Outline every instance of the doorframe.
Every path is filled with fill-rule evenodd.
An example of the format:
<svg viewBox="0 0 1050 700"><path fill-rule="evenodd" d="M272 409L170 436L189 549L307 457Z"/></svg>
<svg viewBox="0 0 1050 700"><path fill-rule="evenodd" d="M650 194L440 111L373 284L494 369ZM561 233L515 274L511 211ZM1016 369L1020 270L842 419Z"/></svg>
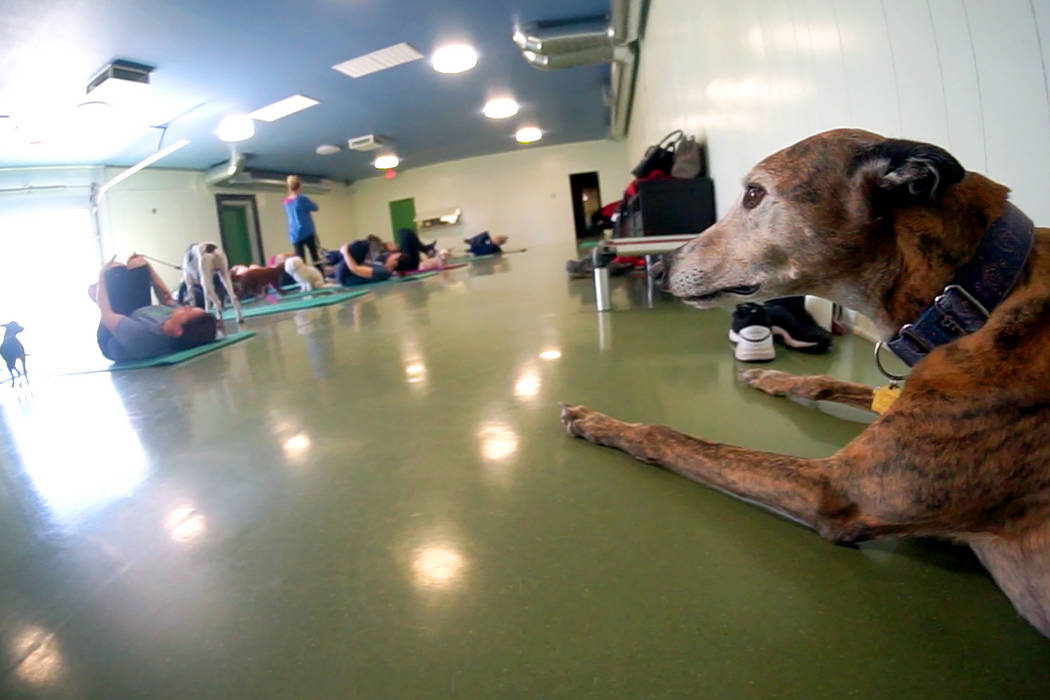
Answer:
<svg viewBox="0 0 1050 700"><path fill-rule="evenodd" d="M582 223L584 233L590 227L586 217L583 213L583 206L580 197L583 188L578 183L581 176L594 176L595 185L597 192L599 210L602 206L600 186L600 176L599 171L585 171L583 172L573 173L569 175L570 185L570 197L572 204L575 235L575 240L580 240L581 236L580 224Z"/></svg>
<svg viewBox="0 0 1050 700"><path fill-rule="evenodd" d="M248 224L250 238L254 232L255 248L258 252L259 258L256 262L261 265L265 265L266 258L261 236L260 222L255 194L216 194L216 211L219 222L220 236L224 251L226 247L226 233L223 228L222 217L222 211L224 204L243 206L246 210L250 208L250 214Z"/></svg>

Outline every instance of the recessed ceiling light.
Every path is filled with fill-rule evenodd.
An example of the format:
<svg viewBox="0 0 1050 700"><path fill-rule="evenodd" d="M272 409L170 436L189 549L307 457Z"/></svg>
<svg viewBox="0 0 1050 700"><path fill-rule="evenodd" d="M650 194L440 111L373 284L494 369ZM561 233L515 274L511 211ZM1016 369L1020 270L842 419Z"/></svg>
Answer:
<svg viewBox="0 0 1050 700"><path fill-rule="evenodd" d="M343 62L336 65L331 68L354 78L358 78L405 63L421 59L423 55L407 43L402 42Z"/></svg>
<svg viewBox="0 0 1050 700"><path fill-rule="evenodd" d="M378 169L387 169L396 168L400 163L399 158L395 155L389 154L377 157L374 162L374 167Z"/></svg>
<svg viewBox="0 0 1050 700"><path fill-rule="evenodd" d="M319 104L319 101L302 95L298 94L283 99L251 112L248 116L254 119L268 122L272 122L297 112Z"/></svg>
<svg viewBox="0 0 1050 700"><path fill-rule="evenodd" d="M234 114L224 118L220 123L216 133L220 140L227 142L238 142L251 138L255 132L253 119L245 114Z"/></svg>
<svg viewBox="0 0 1050 700"><path fill-rule="evenodd" d="M316 153L323 156L330 155L337 153L342 149L339 146L330 144L324 144L318 146L315 150Z"/></svg>
<svg viewBox="0 0 1050 700"><path fill-rule="evenodd" d="M460 73L474 68L478 60L478 53L472 46L464 44L453 44L438 48L434 53L431 59L431 64L435 71L449 74Z"/></svg>
<svg viewBox="0 0 1050 700"><path fill-rule="evenodd" d="M488 101L483 108L483 112L487 118L498 119L508 118L517 114L519 107L518 103L512 98L496 98Z"/></svg>
<svg viewBox="0 0 1050 700"><path fill-rule="evenodd" d="M521 128L516 133L516 140L520 143L530 143L538 141L542 138L542 131L537 127L530 126Z"/></svg>

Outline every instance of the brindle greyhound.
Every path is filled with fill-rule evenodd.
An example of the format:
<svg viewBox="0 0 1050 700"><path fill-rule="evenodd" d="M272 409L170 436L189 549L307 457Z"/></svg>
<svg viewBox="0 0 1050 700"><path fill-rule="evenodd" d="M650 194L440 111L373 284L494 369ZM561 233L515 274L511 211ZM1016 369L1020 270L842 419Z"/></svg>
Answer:
<svg viewBox="0 0 1050 700"><path fill-rule="evenodd" d="M748 175L743 197L723 218L664 261L664 288L697 308L806 293L827 297L873 318L887 340L919 316L973 258L1002 217L1026 223L1030 252L1017 258L1016 277L996 280L1005 298L985 316L918 360L895 404L854 440L827 459L806 459L708 442L661 426L622 422L580 406L562 405L561 420L568 432L760 505L806 525L836 543L849 544L881 536L938 536L968 543L1024 618L1050 637L1050 230L1032 226L1007 199L1008 189L979 174L965 171L950 154L932 145L888 139L860 130L834 130L811 137L762 160ZM798 377L772 370L750 370L742 375L749 384L770 394L829 400L868 408L874 395L871 388L822 376ZM981 309L952 294L964 312ZM965 326L967 312L955 317Z"/></svg>

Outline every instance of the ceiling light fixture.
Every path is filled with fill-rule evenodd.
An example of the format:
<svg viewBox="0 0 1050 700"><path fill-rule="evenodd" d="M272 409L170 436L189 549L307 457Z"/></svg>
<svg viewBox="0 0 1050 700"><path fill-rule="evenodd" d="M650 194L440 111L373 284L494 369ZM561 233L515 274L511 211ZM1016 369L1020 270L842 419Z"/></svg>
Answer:
<svg viewBox="0 0 1050 700"><path fill-rule="evenodd" d="M518 103L514 99L507 97L495 98L488 101L483 108L483 112L485 116L491 119L502 119L511 117L518 113L519 107Z"/></svg>
<svg viewBox="0 0 1050 700"><path fill-rule="evenodd" d="M542 139L543 133L538 127L531 126L518 129L515 135L517 141L523 144L532 143Z"/></svg>
<svg viewBox="0 0 1050 700"><path fill-rule="evenodd" d="M221 121L216 131L216 134L220 140L227 142L239 142L250 138L255 134L254 121L248 115L242 114L234 114L226 117Z"/></svg>
<svg viewBox="0 0 1050 700"><path fill-rule="evenodd" d="M377 157L374 162L374 167L383 170L395 168L399 165L400 161L396 155L390 154Z"/></svg>
<svg viewBox="0 0 1050 700"><path fill-rule="evenodd" d="M315 150L316 154L324 156L332 155L341 151L341 149L338 145L328 144L323 144L318 146Z"/></svg>
<svg viewBox="0 0 1050 700"><path fill-rule="evenodd" d="M331 68L354 78L359 78L369 74L388 69L392 67L424 58L425 57L410 45L403 42L339 63Z"/></svg>
<svg viewBox="0 0 1050 700"><path fill-rule="evenodd" d="M441 73L452 74L464 72L475 67L478 61L478 53L472 46L465 44L452 44L438 48L434 53L431 59L431 63L434 70Z"/></svg>
<svg viewBox="0 0 1050 700"><path fill-rule="evenodd" d="M96 195L96 201L101 201L105 193L111 188L130 177L141 170L189 144L189 139L181 139L166 148L151 155L134 165L123 171L101 186Z"/></svg>
<svg viewBox="0 0 1050 700"><path fill-rule="evenodd" d="M296 94L258 109L247 115L253 119L268 122L272 122L295 113L319 104L318 100L300 94Z"/></svg>

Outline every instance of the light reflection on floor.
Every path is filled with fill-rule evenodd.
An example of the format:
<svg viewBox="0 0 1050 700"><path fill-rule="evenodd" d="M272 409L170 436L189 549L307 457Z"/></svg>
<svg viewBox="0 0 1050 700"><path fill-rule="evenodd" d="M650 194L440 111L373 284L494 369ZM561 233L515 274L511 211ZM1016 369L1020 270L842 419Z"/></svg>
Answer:
<svg viewBox="0 0 1050 700"><path fill-rule="evenodd" d="M56 521L69 524L117 499L131 495L148 475L147 460L138 436L131 426L124 406L108 376L68 377L60 383L46 381L34 385L30 397L20 402L9 393L2 401L4 417L11 433L25 473L29 475L39 497Z"/></svg>

